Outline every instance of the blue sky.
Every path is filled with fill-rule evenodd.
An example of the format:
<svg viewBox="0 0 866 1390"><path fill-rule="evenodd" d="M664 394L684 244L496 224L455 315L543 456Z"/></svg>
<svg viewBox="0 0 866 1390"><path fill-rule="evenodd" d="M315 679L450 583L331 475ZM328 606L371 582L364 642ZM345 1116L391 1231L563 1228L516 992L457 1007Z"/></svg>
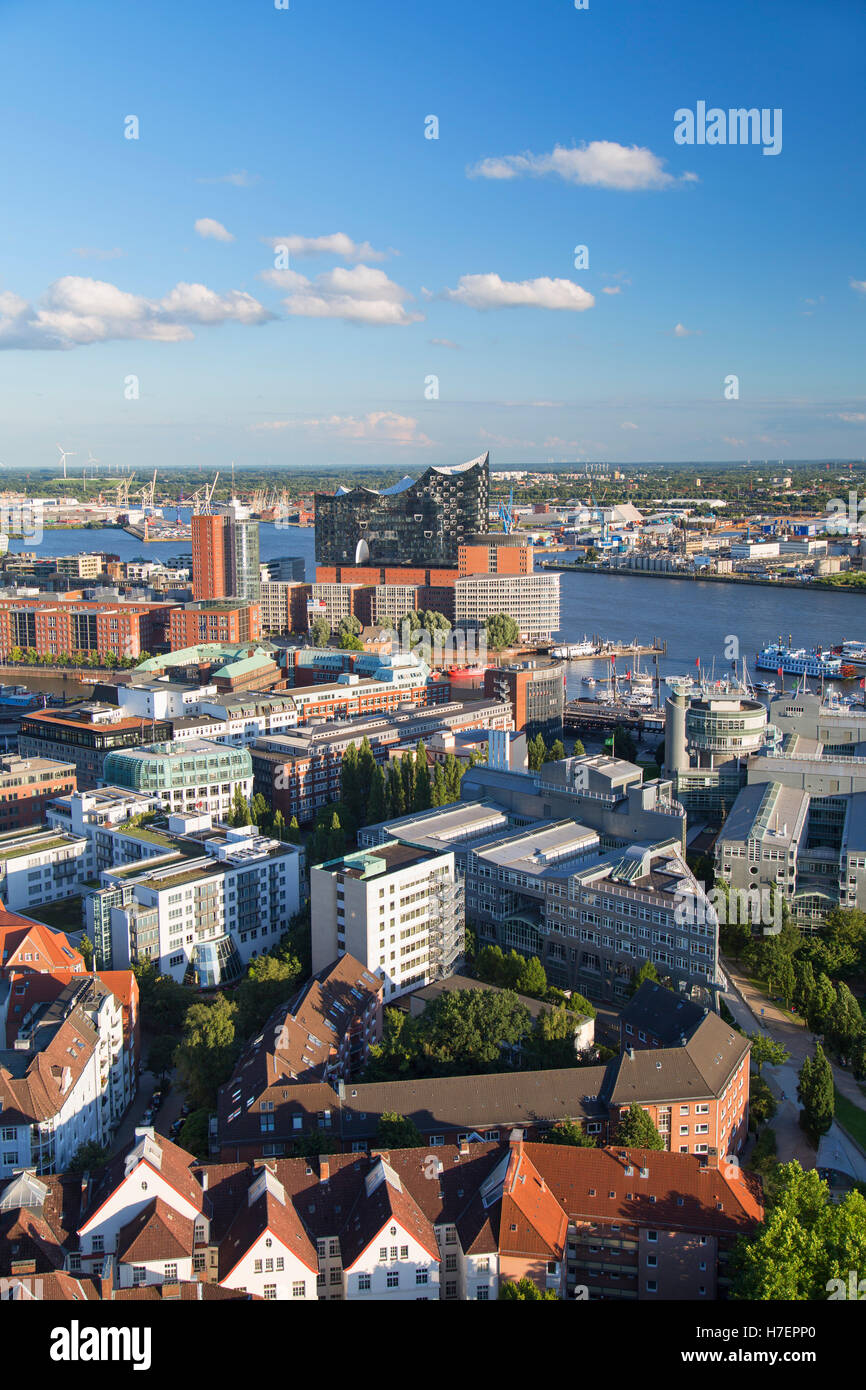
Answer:
<svg viewBox="0 0 866 1390"><path fill-rule="evenodd" d="M813 3L737 0L724 6L597 0L579 12L570 0L400 0L291 0L287 11L266 0L198 4L7 3L0 3L3 214L0 218L0 462L27 467L54 459L57 446L130 465L381 464L409 469L467 459L489 447L497 464L567 459L624 461L864 456L866 280L862 162L865 12L858 0ZM677 145L674 111L706 107L782 109L782 152L765 156L760 145ZM739 399L725 399L725 378L738 377ZM138 117L138 140L124 138L126 117ZM587 246L589 266L575 269L575 246ZM438 117L438 139L425 139L426 117Z"/></svg>

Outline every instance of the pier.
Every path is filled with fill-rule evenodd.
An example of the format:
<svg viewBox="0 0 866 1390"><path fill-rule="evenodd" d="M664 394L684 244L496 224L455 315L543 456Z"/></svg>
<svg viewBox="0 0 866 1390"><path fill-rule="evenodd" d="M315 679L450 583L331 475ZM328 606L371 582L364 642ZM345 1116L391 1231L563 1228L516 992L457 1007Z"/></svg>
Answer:
<svg viewBox="0 0 866 1390"><path fill-rule="evenodd" d="M661 738L665 729L665 709L636 709L626 703L572 699L566 706L564 712L564 731L570 735L593 734L600 731L611 732L617 727L625 728L636 734L639 740L646 734Z"/></svg>

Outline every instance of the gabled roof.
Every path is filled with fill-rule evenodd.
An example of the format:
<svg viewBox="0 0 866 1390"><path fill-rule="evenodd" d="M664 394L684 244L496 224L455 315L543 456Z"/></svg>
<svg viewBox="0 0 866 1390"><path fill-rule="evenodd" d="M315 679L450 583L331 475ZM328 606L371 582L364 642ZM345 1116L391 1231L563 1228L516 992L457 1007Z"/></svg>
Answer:
<svg viewBox="0 0 866 1390"><path fill-rule="evenodd" d="M377 1155L373 1160L341 1237L341 1247L344 1269L349 1272L366 1248L392 1224L417 1240L433 1261L440 1262L439 1248L433 1224L421 1209L413 1195L409 1192L385 1155ZM392 1238L388 1234L386 1243L390 1244Z"/></svg>
<svg viewBox="0 0 866 1390"><path fill-rule="evenodd" d="M253 1202L248 1201L249 1191L241 1200L239 1208L220 1246L220 1281L224 1281L240 1261L266 1232L275 1238L313 1272L318 1274L318 1259L317 1252L293 1204L278 1184L264 1184L260 1195ZM254 1183L259 1175L253 1170L250 1174Z"/></svg>
<svg viewBox="0 0 866 1390"><path fill-rule="evenodd" d="M91 1227L105 1203L128 1178L133 1178L142 1164L159 1174L174 1191L197 1211L205 1211L209 1205L201 1184L193 1173L193 1165L197 1162L192 1155L151 1129L138 1132L126 1148L106 1166L79 1227L79 1235Z"/></svg>
<svg viewBox="0 0 866 1390"><path fill-rule="evenodd" d="M682 1046L627 1051L609 1063L602 1093L608 1102L617 1106L695 1099L704 1100L718 1097L724 1089L732 1073L751 1049L749 1039L725 1023L718 1015L708 1012Z"/></svg>
<svg viewBox="0 0 866 1390"><path fill-rule="evenodd" d="M500 1254L518 1256L540 1256L559 1261L564 1253L568 1222L566 1213L525 1151L524 1146L520 1143L513 1147L503 1189L499 1237Z"/></svg>
<svg viewBox="0 0 866 1390"><path fill-rule="evenodd" d="M0 904L0 968L6 969L15 966L21 969L56 972L63 971L72 973L83 972L85 968L84 960L78 950L73 947L64 933L20 914L8 910ZM34 957L29 961L24 960L27 953Z"/></svg>
<svg viewBox="0 0 866 1390"><path fill-rule="evenodd" d="M194 1242L194 1221L178 1213L159 1196L150 1202L118 1232L117 1260L124 1263L143 1263L153 1260L176 1260L191 1256Z"/></svg>
<svg viewBox="0 0 866 1390"><path fill-rule="evenodd" d="M657 1036L664 1047L679 1044L681 1036L689 1036L706 1014L706 1010L682 993L677 993L656 982L645 980L620 1013L621 1022L631 1024L633 1028L645 1029Z"/></svg>

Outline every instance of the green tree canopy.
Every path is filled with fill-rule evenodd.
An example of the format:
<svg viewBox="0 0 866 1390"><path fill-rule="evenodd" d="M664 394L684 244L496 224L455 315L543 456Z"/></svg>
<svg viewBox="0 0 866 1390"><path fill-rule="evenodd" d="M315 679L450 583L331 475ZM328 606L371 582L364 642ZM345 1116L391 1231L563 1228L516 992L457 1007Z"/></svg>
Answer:
<svg viewBox="0 0 866 1390"><path fill-rule="evenodd" d="M381 1116L377 1127L376 1140L377 1147L392 1149L423 1147L426 1142L414 1121L394 1112L384 1112Z"/></svg>
<svg viewBox="0 0 866 1390"><path fill-rule="evenodd" d="M820 1044L816 1044L815 1057L805 1059L800 1070L797 1094L802 1106L801 1120L803 1127L816 1143L831 1127L835 1111L835 1099L832 1070Z"/></svg>
<svg viewBox="0 0 866 1390"><path fill-rule="evenodd" d="M485 628L487 643L492 650L497 651L516 646L519 642L520 635L518 625L514 618L509 615L501 613L488 616L485 621Z"/></svg>
<svg viewBox="0 0 866 1390"><path fill-rule="evenodd" d="M781 1043L765 1034L756 1033L748 1035L751 1045L751 1060L760 1076L763 1064L782 1065L789 1059L790 1054Z"/></svg>
<svg viewBox="0 0 866 1390"><path fill-rule="evenodd" d="M647 1111L640 1105L634 1103L620 1119L616 1134L616 1144L626 1148L644 1148L652 1150L664 1150L665 1143Z"/></svg>
<svg viewBox="0 0 866 1390"><path fill-rule="evenodd" d="M177 1050L176 1063L183 1079L184 1088L193 1108L215 1108L217 1088L230 1078L237 1051L235 1021L238 1006L219 993L212 1002L202 1002L191 1005L187 1012L182 1041Z"/></svg>
<svg viewBox="0 0 866 1390"><path fill-rule="evenodd" d="M541 1138L541 1142L576 1147L597 1147L596 1139L588 1134L581 1124L570 1120L561 1120L552 1126Z"/></svg>
<svg viewBox="0 0 866 1390"><path fill-rule="evenodd" d="M258 1033L265 1022L279 1005L288 1002L301 976L301 962L291 955L263 954L251 960L246 975L237 988L235 996L237 1007L236 1027L238 1035L242 1040Z"/></svg>
<svg viewBox="0 0 866 1390"><path fill-rule="evenodd" d="M559 1301L558 1295L552 1290L540 1291L528 1276L524 1276L517 1282L507 1280L501 1281L498 1298L505 1301Z"/></svg>

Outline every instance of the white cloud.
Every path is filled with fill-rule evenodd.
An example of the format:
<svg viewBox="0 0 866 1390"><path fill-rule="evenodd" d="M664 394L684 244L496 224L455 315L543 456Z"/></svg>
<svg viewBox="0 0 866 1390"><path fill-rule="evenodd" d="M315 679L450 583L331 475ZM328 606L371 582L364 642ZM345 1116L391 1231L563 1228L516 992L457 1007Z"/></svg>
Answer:
<svg viewBox="0 0 866 1390"><path fill-rule="evenodd" d="M106 249L87 247L73 248L73 253L83 259L91 259L103 261L112 260L122 257L125 253L119 248Z"/></svg>
<svg viewBox="0 0 866 1390"><path fill-rule="evenodd" d="M216 184L223 183L239 187L250 187L259 181L259 175L249 174L245 169L237 172L229 173L224 175L197 179L197 182L204 184Z"/></svg>
<svg viewBox="0 0 866 1390"><path fill-rule="evenodd" d="M610 141L595 141L576 147L555 146L551 153L539 155L530 153L487 158L468 170L469 176L497 180L508 180L521 177L554 175L570 183L627 191L668 188L682 181L695 182L697 175L687 174L678 179L664 170L665 161L648 149L637 146L626 146Z"/></svg>
<svg viewBox="0 0 866 1390"><path fill-rule="evenodd" d="M368 241L356 243L345 232L315 237L307 237L296 235L281 237L265 238L266 243L274 248L285 247L290 254L299 257L322 255L332 255L342 259L355 262L364 261L384 261L390 253L375 250Z"/></svg>
<svg viewBox="0 0 866 1390"><path fill-rule="evenodd" d="M589 309L595 304L594 296L571 281L546 277L519 282L503 281L497 273L461 276L457 288L444 291L444 298L481 310L509 307L528 307L579 312Z"/></svg>
<svg viewBox="0 0 866 1390"><path fill-rule="evenodd" d="M170 342L189 340L194 336L189 324L211 325L232 322L249 325L263 323L275 316L246 292L232 290L222 295L200 284L179 283L160 300L152 300L123 290L108 282L68 275L50 285L39 308L11 293L0 295L0 348L60 349L106 341L131 339Z"/></svg>
<svg viewBox="0 0 866 1390"><path fill-rule="evenodd" d="M837 419L845 423L852 424L866 423L866 413L856 412L838 412L828 417Z"/></svg>
<svg viewBox="0 0 866 1390"><path fill-rule="evenodd" d="M633 422L629 421L621 422L620 428L624 430L637 430L638 428L637 424Z"/></svg>
<svg viewBox="0 0 866 1390"><path fill-rule="evenodd" d="M272 286L290 292L283 302L287 312L293 316L342 319L347 321L388 326L404 326L423 320L424 315L408 311L403 302L411 298L408 291L389 279L384 271L359 264L352 268L338 267L311 280L292 270L272 270L264 272L262 278Z"/></svg>
<svg viewBox="0 0 866 1390"><path fill-rule="evenodd" d="M401 446L429 447L433 442L419 430L417 418L385 411L371 412L359 417L334 415L322 418L262 422L249 427L253 432L270 431L275 432L287 429L298 429L311 433L317 433L363 443L391 444Z"/></svg>
<svg viewBox="0 0 866 1390"><path fill-rule="evenodd" d="M673 336L682 339L694 336L700 336L703 330L695 330L686 328L682 323L677 323L672 331Z"/></svg>
<svg viewBox="0 0 866 1390"><path fill-rule="evenodd" d="M194 225L194 229L199 236L205 239L211 239L226 243L234 242L235 238L221 223L211 218L199 218Z"/></svg>
<svg viewBox="0 0 866 1390"><path fill-rule="evenodd" d="M866 293L866 280L857 280L852 278L849 282L850 287L859 293Z"/></svg>
<svg viewBox="0 0 866 1390"><path fill-rule="evenodd" d="M617 285L618 286L609 286L603 287L602 292L607 295L617 295L621 293L621 286Z"/></svg>
<svg viewBox="0 0 866 1390"><path fill-rule="evenodd" d="M727 436L723 436L723 442L733 447L740 447L744 446L745 442L743 439Z"/></svg>
<svg viewBox="0 0 866 1390"><path fill-rule="evenodd" d="M460 350L461 345L446 338L440 338L436 337L428 340L431 345L437 346L453 350Z"/></svg>

